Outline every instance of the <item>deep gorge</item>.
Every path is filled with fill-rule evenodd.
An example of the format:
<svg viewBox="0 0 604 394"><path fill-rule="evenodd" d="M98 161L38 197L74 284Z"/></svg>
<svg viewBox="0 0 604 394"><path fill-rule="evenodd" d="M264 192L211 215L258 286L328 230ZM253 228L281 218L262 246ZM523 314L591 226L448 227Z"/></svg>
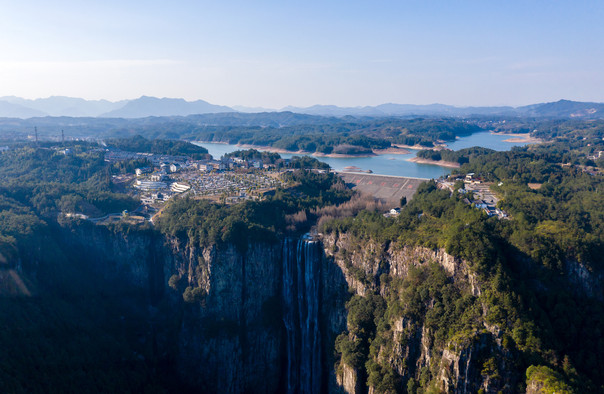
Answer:
<svg viewBox="0 0 604 394"><path fill-rule="evenodd" d="M135 364L141 371L141 383L147 373L169 392L347 393L420 392L418 386L446 392L516 392L522 387L540 387L539 382L524 375L532 360L526 361L510 332L496 320L502 313L493 297L493 280L478 273L474 264L438 248L392 242L356 235L351 231L331 231L318 235L288 236L243 242L218 242L205 245L188 236L169 236L154 229L108 227L73 222L54 226L50 236L65 257L63 264L50 266L35 250L22 250L14 269L36 289L33 300L51 295L73 303L93 300L96 306L126 305L117 312L106 316L110 328L125 322L131 325L125 340L125 365ZM597 273L575 270L569 261L569 280L584 286L588 297L598 297ZM523 330L527 322L514 323Z"/></svg>
<svg viewBox="0 0 604 394"><path fill-rule="evenodd" d="M392 246L387 249L375 242L358 243L346 234L335 236L287 238L274 242L248 243L244 250L231 244L197 247L188 240L166 237L154 231L113 232L102 226L77 226L64 233L65 246L75 253L85 255L93 274L119 295L141 294L153 312L148 316L155 328L147 333L155 347L155 356L167 363L172 363L180 385L192 392L286 392L293 393L348 392L360 393L375 390L367 385L368 377L358 365L350 365L334 353L336 337L348 331L346 303L351 296L386 295L384 274L403 279L413 268L437 263L451 280L459 284L472 296L480 295L480 287L464 262L441 251L414 247L398 249ZM513 356L501 346L501 334L496 327L487 327L487 331L470 335L470 342L465 340L445 348L434 343L434 333L419 322L404 319L394 322L394 335L407 337L400 348L388 356L402 378L412 379L430 366L436 352L442 388L456 392L468 392L491 387L510 392L520 378L506 367ZM508 374L494 382L479 372L486 356L498 353L498 367ZM182 300L187 288L201 289L193 299Z"/></svg>
<svg viewBox="0 0 604 394"><path fill-rule="evenodd" d="M165 237L153 231L115 233L101 226L75 227L64 231L65 246L75 253L84 255L92 270L91 274L117 292L139 293L145 296L149 305L158 308L154 319L163 325L162 319L179 319L177 332L161 331L170 338L155 338L151 340L173 347L157 351L175 362L180 382L191 391L250 392L284 392L297 393L333 391L336 386L334 373L329 366L333 364L333 343L335 336L345 329L345 302L348 297L347 288L342 273L324 256L321 241L306 237L286 238L275 243L249 243L243 252L234 245L216 245L206 248L191 246L189 241ZM182 289L190 286L202 289L204 295L190 302L183 301ZM179 277L180 287L174 288L168 284L170 277ZM169 316L161 316L161 304L167 304Z"/></svg>

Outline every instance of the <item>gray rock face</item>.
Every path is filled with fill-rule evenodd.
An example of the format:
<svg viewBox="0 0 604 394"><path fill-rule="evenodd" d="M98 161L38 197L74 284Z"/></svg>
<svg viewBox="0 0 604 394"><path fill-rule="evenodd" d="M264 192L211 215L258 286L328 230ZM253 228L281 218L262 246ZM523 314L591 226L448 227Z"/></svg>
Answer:
<svg viewBox="0 0 604 394"><path fill-rule="evenodd" d="M476 392L481 389L487 392L513 392L522 376L518 376L513 367L514 356L502 346L501 331L495 326L491 326L483 321L484 329L472 333L441 346L436 344L434 333L423 324L403 317L391 323L393 338L397 338L392 349L380 351L377 357L392 367L405 382L411 378L419 381L422 370L438 371L432 374L430 385L439 391L459 393ZM434 262L442 266L444 270L463 291L476 297L482 294L480 284L466 262L450 255L441 249L434 250L423 247L384 245L371 241L363 241L362 245L355 239L346 234L324 236L323 241L327 255L341 271L346 282L356 295L378 294L385 295L386 290L380 282L380 275L386 274L396 278L406 278L411 267L417 267ZM350 366L342 363L336 374L336 384L341 391L351 393L375 392L375 388L367 385L364 375ZM498 375L494 376L484 373L484 361L493 358Z"/></svg>
<svg viewBox="0 0 604 394"><path fill-rule="evenodd" d="M465 294L480 298L484 290L466 262L447 254L444 250L379 244L371 241L360 243L349 235L323 236L321 241L312 241L313 249L308 249L309 241L288 239L275 243L251 243L241 250L232 245L202 247L177 238L167 238L153 231L114 233L101 226L82 226L65 230L66 245L88 257L86 264L104 280L115 285L108 292L130 291L148 296L149 305L168 304L173 313L168 316L157 314L157 319L174 319L171 331L165 330L159 340L159 353L165 353L183 382L187 382L192 390L215 392L314 392L353 393L374 392L375 388L367 386L365 373L344 364L337 366L334 351L335 338L347 329L346 303L351 295L386 294L386 288L379 278L384 274L397 278L406 278L410 268L437 262ZM501 329L484 321L480 329L440 345L436 345L434 333L422 323L405 317L391 322L392 334L397 338L392 349L381 349L378 354L405 382L411 378L419 380L423 370L431 370L430 385L445 392L513 392L522 379L514 365L515 356L504 347ZM487 359L494 359L496 374L483 373ZM580 279L589 274L575 267L574 275ZM196 296L185 301L187 289L197 291Z"/></svg>
<svg viewBox="0 0 604 394"><path fill-rule="evenodd" d="M151 304L168 302L174 311L169 318L177 318L174 331L158 341L166 346L162 351L170 355L182 380L194 390L213 392L323 392L330 387L337 388L333 371L333 344L336 336L346 325L345 303L348 297L346 283L339 268L324 257L321 244L317 241L287 239L277 243L249 243L243 252L232 245L200 247L183 240L164 237L152 231L115 234L101 226L77 227L64 237L74 249L85 249L89 258L86 264L108 283L121 283L112 291L131 291L149 295ZM182 298L186 288L199 289L200 296L187 302ZM287 364L296 371L295 376L288 372ZM286 316L288 308L293 313L289 321ZM289 266L289 278L285 274Z"/></svg>
<svg viewBox="0 0 604 394"><path fill-rule="evenodd" d="M185 253L186 259L174 259L173 272L188 273L201 269L203 285L207 295L203 303L195 303L184 306L182 322L178 340L178 370L192 386L215 392L277 392L280 383L282 356L282 342L279 300L281 289L281 245L254 244L242 255L232 245L221 251L217 248L190 250Z"/></svg>

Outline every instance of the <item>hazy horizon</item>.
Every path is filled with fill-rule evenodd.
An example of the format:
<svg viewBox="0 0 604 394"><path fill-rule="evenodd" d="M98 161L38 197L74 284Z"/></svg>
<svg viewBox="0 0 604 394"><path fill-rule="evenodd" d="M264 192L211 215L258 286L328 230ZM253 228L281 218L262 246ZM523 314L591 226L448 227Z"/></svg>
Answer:
<svg viewBox="0 0 604 394"><path fill-rule="evenodd" d="M64 0L50 3L38 1L2 2L3 11L0 15L0 96L16 96L30 99L61 96L118 101L147 96L204 100L216 105L259 107L278 109L288 106L336 105L343 107L373 106L386 103L427 105L437 103L458 106L520 106L563 99L604 103L604 43L600 40L604 35L604 3L584 0L570 3L513 1L499 4L477 1L453 2L383 1L369 3L333 1L327 3L314 1L287 3L269 1L251 3L236 1L216 3L183 1L168 5L157 1L107 2L92 4Z"/></svg>
<svg viewBox="0 0 604 394"><path fill-rule="evenodd" d="M334 106L342 108L355 108L376 107L382 105L404 105L419 106L442 105L455 107L461 109L471 107L508 107L517 108L524 105L509 105L505 104L497 105L457 105L446 103L436 102L421 104L409 102L402 103L384 102L373 105L356 105L346 106L329 103L319 103L306 106L297 106L288 104L280 107L270 108L259 106L248 105L215 103L203 98L187 99L180 97L161 97L144 95L140 95L136 97L111 100L103 98L89 98L70 96L54 95L42 97L22 97L12 95L8 96L0 96L0 100L11 97L14 98L34 101L37 100L46 100L54 98L82 99L88 101L107 101L111 103L116 103L126 101L131 101L146 97L161 99L171 99L178 100L182 99L188 102L200 101L204 101L214 105L228 106L233 109L241 108L254 109L262 109L274 111L280 111L285 110L289 107L298 108L308 108L316 106ZM565 98L560 98L549 102L556 102L565 100L570 101L576 101ZM543 104L547 102L536 102L525 105ZM601 103L596 101L584 101L588 102Z"/></svg>

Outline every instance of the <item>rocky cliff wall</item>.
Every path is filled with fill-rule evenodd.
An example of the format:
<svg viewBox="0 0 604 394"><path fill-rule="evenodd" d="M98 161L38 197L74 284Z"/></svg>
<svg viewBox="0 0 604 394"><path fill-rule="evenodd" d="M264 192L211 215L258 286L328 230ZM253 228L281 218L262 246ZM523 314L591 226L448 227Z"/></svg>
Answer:
<svg viewBox="0 0 604 394"><path fill-rule="evenodd" d="M191 285L197 280L204 290L203 298L185 305L178 341L178 368L183 378L194 387L213 392L277 392L282 384L283 344L280 305L281 281L281 244L249 244L246 253L239 253L232 244L224 248L213 247L200 249L185 246L183 253L175 253L172 262L172 272L186 276ZM172 242L173 250L179 250L178 245ZM194 278L195 271L201 273L200 278Z"/></svg>
<svg viewBox="0 0 604 394"><path fill-rule="evenodd" d="M165 237L153 231L115 233L101 226L83 226L64 230L65 245L85 257L92 269L108 283L120 283L112 291L130 291L148 295L150 305L160 305L155 315L160 325L172 328L157 331L158 353L174 364L181 379L190 389L215 392L279 392L288 389L288 338L284 317L284 280L285 244L292 248L292 239L274 243L250 243L242 250L230 245L202 247L185 240ZM333 367L338 361L334 354L335 338L347 329L346 301L353 295L377 294L387 297L388 289L383 277L405 278L412 267L422 267L431 262L437 262L464 293L480 298L483 290L467 264L442 251L418 247L398 247L392 244L384 245L371 241L360 241L345 234L321 237L324 252L314 257L317 262L319 309L317 320L320 338L319 363L322 367L318 384L321 392L374 392L376 388L366 384L367 374L348 365ZM509 373L512 357L502 345L502 336L497 327L485 323L482 328L444 346L435 345L433 332L420 322L402 318L390 322L393 337L398 339L393 349L380 349L376 359L388 365L405 381L422 379L422 373L430 369L430 385L439 390L457 392L509 390L516 386L517 377ZM484 374L484 359L496 355L495 374ZM307 285L299 282L294 292ZM297 301L297 305L308 305L308 301ZM295 275L303 276L308 268ZM295 362L301 359L298 351Z"/></svg>
<svg viewBox="0 0 604 394"><path fill-rule="evenodd" d="M168 338L154 339L172 348L160 350L174 362L183 382L192 389L216 392L277 392L281 384L283 350L280 305L281 283L281 245L268 243L250 244L243 253L231 245L203 247L192 245L186 240L165 237L152 230L115 233L102 226L77 227L64 236L68 246L86 258L86 264L107 283L121 284L113 287L114 291L138 292L149 296L150 304L167 303L171 313L162 317L159 311L157 319L179 319L175 322L164 321L159 324L177 327L175 331L163 331ZM187 288L198 291L186 303L182 296ZM179 279L177 284L170 288L169 283L172 277Z"/></svg>
<svg viewBox="0 0 604 394"><path fill-rule="evenodd" d="M487 392L513 392L522 376L517 376L512 367L514 356L502 346L502 333L496 326L492 326L483 321L483 327L440 346L435 343L434 333L422 323L408 318L398 318L389 322L391 326L390 334L394 345L380 348L375 361L389 366L401 379L398 384L404 387L409 380L419 381L423 379L425 384L439 391L460 393L475 392L481 389ZM390 278L405 278L412 267L421 267L433 262L439 264L462 292L479 298L482 293L480 284L466 262L447 254L444 250L382 244L369 240L362 241L346 234L323 236L326 255L341 271L347 284L355 295L379 294L388 297L388 285L382 282L386 275ZM377 392L376 388L364 381L364 374L345 364L338 367L336 379L341 391L350 393ZM485 367L485 360L493 359L492 371Z"/></svg>

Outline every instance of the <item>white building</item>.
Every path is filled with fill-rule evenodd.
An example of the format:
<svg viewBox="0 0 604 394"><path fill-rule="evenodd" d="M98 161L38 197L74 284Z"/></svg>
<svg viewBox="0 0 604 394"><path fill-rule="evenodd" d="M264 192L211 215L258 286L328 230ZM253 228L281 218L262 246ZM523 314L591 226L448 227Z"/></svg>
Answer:
<svg viewBox="0 0 604 394"><path fill-rule="evenodd" d="M181 193L186 191L190 189L191 188L189 185L182 183L177 182L173 182L171 185L171 191L177 193Z"/></svg>
<svg viewBox="0 0 604 394"><path fill-rule="evenodd" d="M138 176L140 176L144 174L150 173L154 170L152 168L148 167L144 167L142 168L136 168L135 170L135 174Z"/></svg>
<svg viewBox="0 0 604 394"><path fill-rule="evenodd" d="M135 187L145 191L155 191L165 189L167 188L167 184L165 182L153 181L145 181L137 180L134 186Z"/></svg>
<svg viewBox="0 0 604 394"><path fill-rule="evenodd" d="M152 174L150 178L151 178L151 181L160 182L166 182L170 180L169 176L167 174L163 173L155 173L157 174Z"/></svg>

